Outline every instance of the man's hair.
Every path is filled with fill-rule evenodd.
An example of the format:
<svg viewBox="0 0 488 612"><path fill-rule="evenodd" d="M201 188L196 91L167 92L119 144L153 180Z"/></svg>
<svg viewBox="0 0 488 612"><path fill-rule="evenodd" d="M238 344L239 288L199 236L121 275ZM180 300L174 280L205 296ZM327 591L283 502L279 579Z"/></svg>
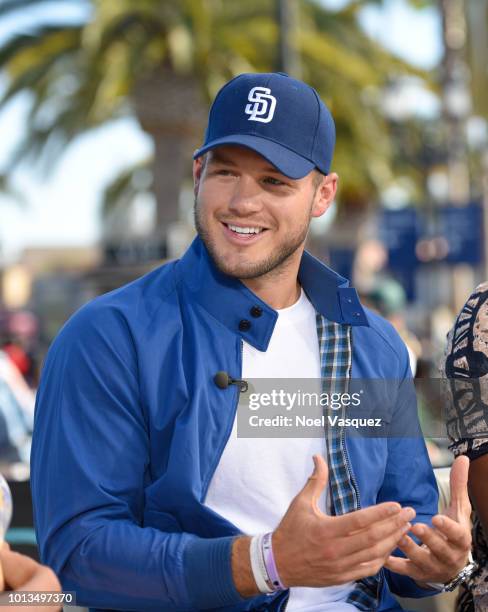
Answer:
<svg viewBox="0 0 488 612"><path fill-rule="evenodd" d="M320 171L316 168L312 171L313 173L313 178L312 176L313 181L313 185L315 192L316 192L321 185L323 180L326 175L325 175Z"/></svg>

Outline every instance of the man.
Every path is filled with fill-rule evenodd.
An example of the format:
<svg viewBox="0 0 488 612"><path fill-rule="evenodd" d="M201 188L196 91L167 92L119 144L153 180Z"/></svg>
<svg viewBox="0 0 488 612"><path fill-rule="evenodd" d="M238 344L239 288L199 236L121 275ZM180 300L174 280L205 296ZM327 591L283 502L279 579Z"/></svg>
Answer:
<svg viewBox="0 0 488 612"><path fill-rule="evenodd" d="M389 324L363 309L348 282L303 251L310 220L324 214L336 195L338 176L330 171L335 135L333 119L313 88L282 74L240 75L221 89L211 108L204 146L194 154L195 217L198 236L181 260L167 264L126 287L98 298L79 311L61 331L47 358L38 397L32 456L32 479L36 526L42 559L57 571L65 589L77 591L79 603L96 607L141 610L311 610L400 609L389 591L413 597L435 593L427 582L447 582L466 566L469 543L465 464L456 464L452 517L431 520L437 509L437 490L422 439L383 439L347 438L329 431L326 438L266 441L236 437L235 416L242 378L385 378L400 381L392 401L392 414L416 419L415 404L403 390L410 377L407 350ZM409 558L390 557L398 546ZM406 534L408 530L425 543L423 548ZM307 482L313 454L315 470Z"/></svg>

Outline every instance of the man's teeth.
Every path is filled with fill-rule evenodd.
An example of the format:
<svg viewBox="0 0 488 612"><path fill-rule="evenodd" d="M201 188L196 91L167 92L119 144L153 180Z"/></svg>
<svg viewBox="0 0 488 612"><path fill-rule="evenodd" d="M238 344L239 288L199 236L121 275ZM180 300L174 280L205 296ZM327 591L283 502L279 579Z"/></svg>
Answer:
<svg viewBox="0 0 488 612"><path fill-rule="evenodd" d="M245 227L240 227L228 224L228 227L233 231L237 233L246 234L253 233L257 234L261 232L263 228Z"/></svg>

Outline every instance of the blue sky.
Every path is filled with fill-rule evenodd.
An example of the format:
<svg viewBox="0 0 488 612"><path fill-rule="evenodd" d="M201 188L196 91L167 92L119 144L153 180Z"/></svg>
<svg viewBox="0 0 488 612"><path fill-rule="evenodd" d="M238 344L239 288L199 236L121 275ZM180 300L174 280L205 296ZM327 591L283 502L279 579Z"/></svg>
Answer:
<svg viewBox="0 0 488 612"><path fill-rule="evenodd" d="M70 146L62 160L49 177L41 177L25 168L16 172L16 183L28 202L23 209L6 197L0 195L0 263L14 261L25 246L69 245L76 246L93 244L99 239L99 199L101 188L125 166L149 154L151 150L151 143L133 120L125 119L79 139ZM372 6L364 11L361 18L363 26L368 33L400 56L423 68L430 69L439 61L442 52L439 17L435 9L412 10L404 0L384 0L384 7ZM22 130L27 99L18 98L0 114L0 132L3 136L3 146L0 150L0 167ZM5 23L0 30L0 39L4 38L11 27L19 28L32 22L37 15L31 11L25 18L25 23L18 19L12 24ZM348 0L323 0L325 4L337 9ZM80 13L73 12L73 18L77 19Z"/></svg>

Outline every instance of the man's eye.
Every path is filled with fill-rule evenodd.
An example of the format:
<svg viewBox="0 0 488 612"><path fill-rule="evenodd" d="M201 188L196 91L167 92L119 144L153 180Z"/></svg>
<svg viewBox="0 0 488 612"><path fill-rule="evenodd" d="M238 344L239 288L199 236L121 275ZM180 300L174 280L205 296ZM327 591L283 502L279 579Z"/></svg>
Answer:
<svg viewBox="0 0 488 612"><path fill-rule="evenodd" d="M218 169L214 172L218 175L223 176L230 176L234 173L230 170L226 169Z"/></svg>
<svg viewBox="0 0 488 612"><path fill-rule="evenodd" d="M264 182L270 185L277 186L284 186L287 184L282 181L274 177L269 176L271 177L266 177L264 180Z"/></svg>

